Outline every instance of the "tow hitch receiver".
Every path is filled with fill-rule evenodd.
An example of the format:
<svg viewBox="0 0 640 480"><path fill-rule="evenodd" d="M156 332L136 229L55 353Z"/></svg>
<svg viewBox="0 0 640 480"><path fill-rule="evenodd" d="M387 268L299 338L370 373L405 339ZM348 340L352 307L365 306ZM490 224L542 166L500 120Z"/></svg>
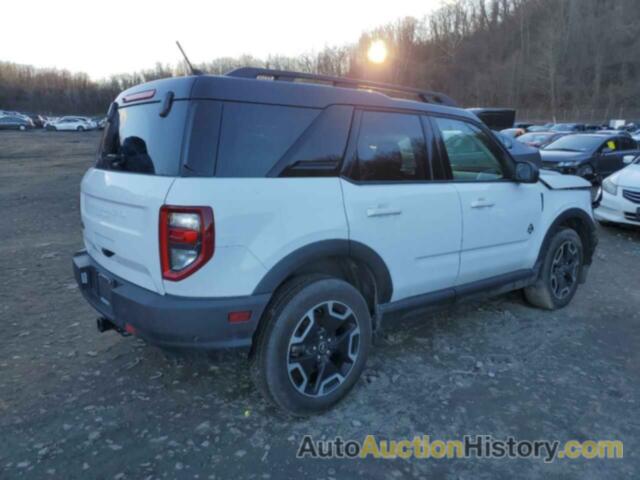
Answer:
<svg viewBox="0 0 640 480"><path fill-rule="evenodd" d="M104 317L98 317L96 321L96 325L99 332L103 333L110 330L114 330L123 336L130 336L132 333L128 332L117 326L108 319Z"/></svg>

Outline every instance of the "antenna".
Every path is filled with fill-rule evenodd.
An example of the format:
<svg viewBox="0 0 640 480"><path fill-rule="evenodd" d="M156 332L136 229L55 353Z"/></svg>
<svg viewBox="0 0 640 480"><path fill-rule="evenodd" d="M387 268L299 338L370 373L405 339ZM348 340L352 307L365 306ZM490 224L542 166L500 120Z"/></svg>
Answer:
<svg viewBox="0 0 640 480"><path fill-rule="evenodd" d="M184 59L190 70L193 75L202 75L203 72L201 70L194 68L182 47L179 41L176 41L176 44L184 58Z"/></svg>

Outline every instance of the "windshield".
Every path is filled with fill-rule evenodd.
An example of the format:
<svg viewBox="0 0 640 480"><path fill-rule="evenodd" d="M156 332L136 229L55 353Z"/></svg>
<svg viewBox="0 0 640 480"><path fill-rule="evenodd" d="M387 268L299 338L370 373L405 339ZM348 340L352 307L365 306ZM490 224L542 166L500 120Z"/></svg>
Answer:
<svg viewBox="0 0 640 480"><path fill-rule="evenodd" d="M586 152L595 150L600 145L601 145L604 139L599 137L583 135L570 135L561 138L553 142L544 148L544 150Z"/></svg>
<svg viewBox="0 0 640 480"><path fill-rule="evenodd" d="M576 129L576 124L560 123L562 124L557 124L552 127L551 130L554 131L572 131Z"/></svg>
<svg viewBox="0 0 640 480"><path fill-rule="evenodd" d="M517 139L522 142L529 143L542 143L547 141L551 136L551 134L526 133Z"/></svg>

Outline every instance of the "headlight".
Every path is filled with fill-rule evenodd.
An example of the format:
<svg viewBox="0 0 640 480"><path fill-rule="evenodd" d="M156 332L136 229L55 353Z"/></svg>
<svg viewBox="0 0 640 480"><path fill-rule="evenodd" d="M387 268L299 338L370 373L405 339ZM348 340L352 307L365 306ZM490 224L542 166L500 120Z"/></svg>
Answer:
<svg viewBox="0 0 640 480"><path fill-rule="evenodd" d="M613 179L609 178L608 178L603 181L602 186L603 190L612 195L615 196L617 195L617 186Z"/></svg>
<svg viewBox="0 0 640 480"><path fill-rule="evenodd" d="M577 166L579 162L575 161L568 161L564 162L561 162L557 165L560 167L573 167Z"/></svg>

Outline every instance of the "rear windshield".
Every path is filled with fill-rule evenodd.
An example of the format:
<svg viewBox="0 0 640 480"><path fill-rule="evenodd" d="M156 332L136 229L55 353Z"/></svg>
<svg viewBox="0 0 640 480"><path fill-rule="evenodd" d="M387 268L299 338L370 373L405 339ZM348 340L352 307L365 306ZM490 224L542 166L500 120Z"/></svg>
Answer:
<svg viewBox="0 0 640 480"><path fill-rule="evenodd" d="M161 103L150 103L121 107L106 125L95 168L145 174L167 176L179 176L181 166L181 147L188 105L187 101L175 101L167 117L160 117Z"/></svg>

